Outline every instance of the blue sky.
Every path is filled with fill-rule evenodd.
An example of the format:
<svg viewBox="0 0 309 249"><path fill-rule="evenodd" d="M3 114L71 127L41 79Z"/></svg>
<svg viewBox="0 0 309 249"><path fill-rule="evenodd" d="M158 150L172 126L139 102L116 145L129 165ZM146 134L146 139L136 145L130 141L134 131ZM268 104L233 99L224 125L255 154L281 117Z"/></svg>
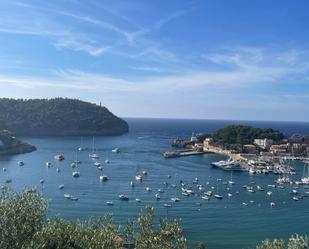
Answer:
<svg viewBox="0 0 309 249"><path fill-rule="evenodd" d="M292 1L282 0L194 0L189 1L169 0L144 1L60 0L47 1L35 0L0 0L0 97L27 98L49 98L59 96L77 98L96 103L101 102L117 115L124 117L149 117L264 120L309 121L309 2L305 0Z"/></svg>

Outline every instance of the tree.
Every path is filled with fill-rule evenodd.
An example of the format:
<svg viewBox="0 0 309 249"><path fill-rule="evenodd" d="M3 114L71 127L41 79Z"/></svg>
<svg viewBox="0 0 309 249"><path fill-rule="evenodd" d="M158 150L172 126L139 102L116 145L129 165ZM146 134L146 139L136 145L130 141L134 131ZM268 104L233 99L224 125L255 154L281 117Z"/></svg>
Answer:
<svg viewBox="0 0 309 249"><path fill-rule="evenodd" d="M0 249L18 249L22 248L22 245L29 242L34 234L42 228L46 220L47 202L43 199L41 195L34 191L25 190L19 193L14 193L5 189L3 189L0 195Z"/></svg>

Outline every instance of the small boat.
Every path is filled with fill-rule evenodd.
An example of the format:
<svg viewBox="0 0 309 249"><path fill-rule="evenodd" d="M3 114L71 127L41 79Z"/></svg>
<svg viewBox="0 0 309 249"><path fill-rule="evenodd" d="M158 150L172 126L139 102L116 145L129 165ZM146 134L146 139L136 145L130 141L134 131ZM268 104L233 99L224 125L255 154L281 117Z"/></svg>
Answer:
<svg viewBox="0 0 309 249"><path fill-rule="evenodd" d="M94 166L98 167L102 165L101 164L100 162L94 162Z"/></svg>
<svg viewBox="0 0 309 249"><path fill-rule="evenodd" d="M24 166L24 162L23 161L19 161L17 162L18 166Z"/></svg>
<svg viewBox="0 0 309 249"><path fill-rule="evenodd" d="M112 151L112 153L119 153L120 151L120 149L118 148L114 148Z"/></svg>
<svg viewBox="0 0 309 249"><path fill-rule="evenodd" d="M79 151L84 151L84 148L83 147L79 147L78 150Z"/></svg>
<svg viewBox="0 0 309 249"><path fill-rule="evenodd" d="M64 160L65 159L63 155L62 154L58 154L54 156L54 159L60 161Z"/></svg>
<svg viewBox="0 0 309 249"><path fill-rule="evenodd" d="M171 184L172 189L173 188L176 188L176 185L175 184Z"/></svg>
<svg viewBox="0 0 309 249"><path fill-rule="evenodd" d="M97 169L102 171L103 169L103 167L102 166L98 166Z"/></svg>
<svg viewBox="0 0 309 249"><path fill-rule="evenodd" d="M257 187L256 187L258 191L264 191L264 189L262 187L258 185Z"/></svg>
<svg viewBox="0 0 309 249"><path fill-rule="evenodd" d="M156 195L155 193L155 197L158 201L160 198L160 194L158 192Z"/></svg>
<svg viewBox="0 0 309 249"><path fill-rule="evenodd" d="M109 206L113 206L115 204L111 201L107 201L106 204Z"/></svg>
<svg viewBox="0 0 309 249"><path fill-rule="evenodd" d="M232 197L232 193L228 193L228 197Z"/></svg>
<svg viewBox="0 0 309 249"><path fill-rule="evenodd" d="M179 202L180 200L180 199L176 197L172 197L171 200L171 201L175 202Z"/></svg>
<svg viewBox="0 0 309 249"><path fill-rule="evenodd" d="M71 167L74 168L78 165L77 164L73 162L72 164L71 162Z"/></svg>
<svg viewBox="0 0 309 249"><path fill-rule="evenodd" d="M255 191L251 188L250 187L247 191L250 193L255 193Z"/></svg>
<svg viewBox="0 0 309 249"><path fill-rule="evenodd" d="M134 200L137 202L141 202L141 199L137 198Z"/></svg>
<svg viewBox="0 0 309 249"><path fill-rule="evenodd" d="M75 159L77 160L73 160L73 163L77 164L81 164L82 162L82 161Z"/></svg>
<svg viewBox="0 0 309 249"><path fill-rule="evenodd" d="M64 194L64 198L70 200L77 201L78 199L78 198L72 195L68 194Z"/></svg>
<svg viewBox="0 0 309 249"><path fill-rule="evenodd" d="M44 178L43 180L42 178L40 181L41 184L44 184L45 182Z"/></svg>
<svg viewBox="0 0 309 249"><path fill-rule="evenodd" d="M182 195L186 196L190 196L190 194L186 192L182 192Z"/></svg>
<svg viewBox="0 0 309 249"><path fill-rule="evenodd" d="M128 201L129 199L129 197L123 194L120 194L119 197L120 200L124 201Z"/></svg>
<svg viewBox="0 0 309 249"><path fill-rule="evenodd" d="M146 187L146 191L149 192L151 192L152 191L150 187Z"/></svg>
<svg viewBox="0 0 309 249"><path fill-rule="evenodd" d="M136 175L135 178L136 181L142 181L142 176L140 175Z"/></svg>
<svg viewBox="0 0 309 249"><path fill-rule="evenodd" d="M270 205L271 207L275 207L273 206L277 205L273 202L271 202Z"/></svg>
<svg viewBox="0 0 309 249"><path fill-rule="evenodd" d="M276 188L276 185L270 184L266 186L273 188Z"/></svg>
<svg viewBox="0 0 309 249"><path fill-rule="evenodd" d="M244 206L248 206L248 203L243 202L242 205Z"/></svg>
<svg viewBox="0 0 309 249"><path fill-rule="evenodd" d="M204 193L205 195L210 197L212 195L212 191L207 191Z"/></svg>
<svg viewBox="0 0 309 249"><path fill-rule="evenodd" d="M157 191L160 193L163 193L165 191L159 188Z"/></svg>
<svg viewBox="0 0 309 249"><path fill-rule="evenodd" d="M108 176L106 175L101 175L100 177L100 181L105 181L109 180Z"/></svg>
<svg viewBox="0 0 309 249"><path fill-rule="evenodd" d="M3 172L6 172L7 169L5 168L3 168Z"/></svg>
<svg viewBox="0 0 309 249"><path fill-rule="evenodd" d="M98 154L94 153L90 153L92 154L89 154L89 158L94 159L99 159L99 158Z"/></svg>
<svg viewBox="0 0 309 249"><path fill-rule="evenodd" d="M99 159L98 153L97 155L95 152L94 139L95 139L93 135L93 142L92 149L92 153L89 154L89 158L94 159Z"/></svg>
<svg viewBox="0 0 309 249"><path fill-rule="evenodd" d="M7 184L12 182L12 180L11 179L7 179L5 182L6 184L7 182Z"/></svg>
<svg viewBox="0 0 309 249"><path fill-rule="evenodd" d="M62 184L57 187L61 190L64 188L64 184Z"/></svg>
<svg viewBox="0 0 309 249"><path fill-rule="evenodd" d="M173 206L170 204L165 204L167 203L163 204L163 206L167 208L171 208Z"/></svg>
<svg viewBox="0 0 309 249"><path fill-rule="evenodd" d="M75 170L72 174L72 176L76 178L80 176L80 172L76 171Z"/></svg>
<svg viewBox="0 0 309 249"><path fill-rule="evenodd" d="M292 198L294 201L299 201L299 198L295 196Z"/></svg>
<svg viewBox="0 0 309 249"><path fill-rule="evenodd" d="M56 171L59 173L60 172L60 168L57 167Z"/></svg>
<svg viewBox="0 0 309 249"><path fill-rule="evenodd" d="M131 181L130 184L131 187L134 187L135 186L133 181Z"/></svg>
<svg viewBox="0 0 309 249"><path fill-rule="evenodd" d="M110 164L110 160L106 159L105 162L105 164Z"/></svg>
<svg viewBox="0 0 309 249"><path fill-rule="evenodd" d="M148 172L145 170L141 173L146 176L147 174L148 176Z"/></svg>
<svg viewBox="0 0 309 249"><path fill-rule="evenodd" d="M204 200L208 200L206 201L210 200L210 197L208 196L202 196L203 201Z"/></svg>
<svg viewBox="0 0 309 249"><path fill-rule="evenodd" d="M266 195L267 194L269 196L273 195L272 194L272 191L267 191Z"/></svg>
<svg viewBox="0 0 309 249"><path fill-rule="evenodd" d="M297 195L298 193L296 189L293 189L291 193L290 191L290 194Z"/></svg>
<svg viewBox="0 0 309 249"><path fill-rule="evenodd" d="M51 165L51 162L47 162L44 164L48 167L51 167L52 163Z"/></svg>
<svg viewBox="0 0 309 249"><path fill-rule="evenodd" d="M219 195L220 194L215 194L214 197L221 200L222 198L223 200L223 196Z"/></svg>
<svg viewBox="0 0 309 249"><path fill-rule="evenodd" d="M250 168L249 171L250 176L251 175L256 173L256 171L254 169Z"/></svg>

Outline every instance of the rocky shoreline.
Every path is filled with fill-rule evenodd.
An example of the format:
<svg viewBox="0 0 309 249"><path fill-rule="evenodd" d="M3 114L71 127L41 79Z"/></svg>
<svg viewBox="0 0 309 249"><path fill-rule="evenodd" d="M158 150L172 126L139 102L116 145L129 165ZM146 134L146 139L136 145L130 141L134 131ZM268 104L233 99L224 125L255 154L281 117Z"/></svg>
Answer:
<svg viewBox="0 0 309 249"><path fill-rule="evenodd" d="M14 133L11 132L7 130L4 130L0 131L0 156L7 155L12 155L19 154L28 153L32 152L36 150L36 147L27 143L23 142L15 137Z"/></svg>

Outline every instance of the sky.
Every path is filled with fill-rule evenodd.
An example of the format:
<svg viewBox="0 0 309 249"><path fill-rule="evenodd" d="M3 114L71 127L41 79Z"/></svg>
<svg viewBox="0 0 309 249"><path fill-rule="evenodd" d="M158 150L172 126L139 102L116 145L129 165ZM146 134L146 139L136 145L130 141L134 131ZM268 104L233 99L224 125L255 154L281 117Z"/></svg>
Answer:
<svg viewBox="0 0 309 249"><path fill-rule="evenodd" d="M305 0L290 1L286 0L168 0L145 1L125 0L55 0L51 1L31 0L0 0L0 97L21 98L44 98L63 97L76 98L104 105L117 115L123 117L145 117L214 119L309 121L309 2Z"/></svg>

